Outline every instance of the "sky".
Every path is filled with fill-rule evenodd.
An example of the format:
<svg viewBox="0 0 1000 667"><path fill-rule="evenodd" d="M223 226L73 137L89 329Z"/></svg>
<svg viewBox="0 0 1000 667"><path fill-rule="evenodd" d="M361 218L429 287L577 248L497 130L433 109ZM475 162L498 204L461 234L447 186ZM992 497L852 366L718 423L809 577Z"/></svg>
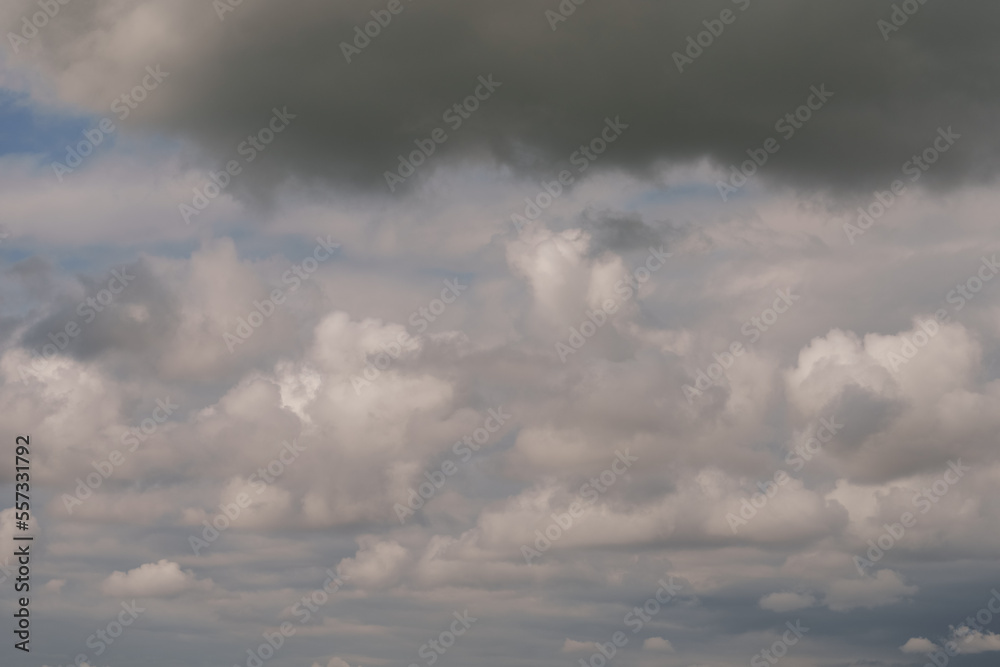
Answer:
<svg viewBox="0 0 1000 667"><path fill-rule="evenodd" d="M987 667L1000 653L1000 450L1000 267L997 3L932 0L560 0L284 0L8 0L0 6L0 436L0 576L4 666L421 667L733 667ZM19 583L15 551L31 536L28 580ZM27 489L31 510L26 530L16 494ZM29 473L19 478L15 453L27 453Z"/></svg>

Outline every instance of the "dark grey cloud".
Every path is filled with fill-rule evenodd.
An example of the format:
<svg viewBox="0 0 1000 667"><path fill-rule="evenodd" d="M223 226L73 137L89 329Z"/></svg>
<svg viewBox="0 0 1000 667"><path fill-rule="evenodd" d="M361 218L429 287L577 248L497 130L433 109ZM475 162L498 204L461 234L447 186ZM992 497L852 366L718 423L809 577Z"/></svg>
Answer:
<svg viewBox="0 0 1000 667"><path fill-rule="evenodd" d="M664 243L663 233L652 225L646 222L638 215L590 208L582 215L581 228L591 231L592 237L589 253L596 256L606 251L618 252L645 249L650 246L658 246Z"/></svg>
<svg viewBox="0 0 1000 667"><path fill-rule="evenodd" d="M132 262L116 268L114 273L78 276L78 290L73 297L65 296L49 315L27 330L21 343L26 347L38 350L50 342L58 345L65 354L84 360L90 360L110 350L133 350L141 344L162 344L166 331L177 327L168 304L155 303L154 296L166 296L151 279L148 267L141 262ZM128 306L146 306L148 303L152 308L143 308L141 320L128 316ZM53 336L66 341L65 344L51 340ZM68 327L72 327L69 334L62 338Z"/></svg>
<svg viewBox="0 0 1000 667"><path fill-rule="evenodd" d="M859 449L869 437L885 430L902 411L903 407L896 401L889 400L863 388L854 385L848 387L825 409L825 414L843 415L844 425L831 447L833 451L849 452Z"/></svg>
<svg viewBox="0 0 1000 667"><path fill-rule="evenodd" d="M997 46L994 30L1000 7L990 2L927 3L886 41L876 22L893 14L890 1L851 0L818 4L784 0L585 3L553 31L544 12L557 9L558 2L402 2L403 10L347 64L342 48L384 3L350 1L328 4L296 0L282 4L246 2L220 22L204 2L177 3L167 9L186 48L162 53L171 77L134 118L199 142L214 165L235 158L239 142L266 125L275 106L298 116L257 161L257 175L242 179L235 189L289 176L316 183L333 181L388 192L382 173L398 166L397 157L440 126L449 136L427 163L438 167L460 157L494 159L534 178L568 167L571 154L601 133L606 118L618 118L629 127L596 163L641 172L662 161L682 161L708 157L727 168L774 136L781 148L761 170L767 179L826 188L886 188L908 158L932 145L939 127L951 127L963 137L924 181L947 186L963 179L989 179L996 171L1000 145L993 128L999 93L986 83L997 78ZM680 73L672 57L724 10L734 12L735 20ZM443 119L443 112L476 91L479 76L491 76L503 84L455 131ZM774 128L777 121L806 102L813 86L824 86L835 95L791 138ZM80 39L93 26L95 3L73 8ZM52 43L53 61L66 68L80 55ZM42 39L67 38L51 32ZM416 178L434 169L425 165Z"/></svg>

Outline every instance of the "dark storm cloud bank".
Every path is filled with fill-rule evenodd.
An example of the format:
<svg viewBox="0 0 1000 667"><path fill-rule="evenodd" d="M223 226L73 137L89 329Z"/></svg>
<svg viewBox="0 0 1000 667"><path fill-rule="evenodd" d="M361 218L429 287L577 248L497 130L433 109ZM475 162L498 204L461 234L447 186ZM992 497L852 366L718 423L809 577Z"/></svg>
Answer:
<svg viewBox="0 0 1000 667"><path fill-rule="evenodd" d="M945 186L994 175L1000 143L993 127L999 92L987 82L996 81L1000 50L994 35L1000 4L907 0L913 16L896 13L899 29L890 31L893 2L861 0L819 3L782 0L584 2L563 21L553 21L559 2L436 0L400 0L399 14L382 13L390 3L352 0L328 4L296 0L282 3L245 2L220 22L206 2L172 6L168 9L197 36L184 51L171 54L172 84L146 118L206 145L214 166L229 160L246 135L264 127L275 106L297 116L259 159L259 169L237 187L292 175L389 192L384 172L400 173L398 155L412 152L438 128L443 132L432 156L396 192L456 157L494 158L529 177L554 176L581 146L600 136L606 118L618 118L629 127L597 162L598 167L621 167L641 172L662 161L685 161L707 156L728 169L773 138L780 146L756 176L800 186L866 190L887 189L904 162L933 143L939 127L951 127L962 136L924 182ZM833 93L805 124L775 125L824 86ZM373 15L392 18L367 44L358 34ZM462 116L446 111L479 91L478 109ZM487 93L480 76L500 83ZM673 57L675 51L692 57L688 63Z"/></svg>
<svg viewBox="0 0 1000 667"><path fill-rule="evenodd" d="M153 279L142 261L121 266L100 277L79 276L81 291L75 298L64 297L46 318L35 324L26 331L22 343L25 347L45 356L45 347L85 360L93 359L112 349L133 349L144 344L142 339L147 336L162 337L165 331L176 329L175 318L169 314L173 309L160 307L145 308L146 304L167 300L167 295ZM129 316L126 310L131 306L143 306L142 321Z"/></svg>

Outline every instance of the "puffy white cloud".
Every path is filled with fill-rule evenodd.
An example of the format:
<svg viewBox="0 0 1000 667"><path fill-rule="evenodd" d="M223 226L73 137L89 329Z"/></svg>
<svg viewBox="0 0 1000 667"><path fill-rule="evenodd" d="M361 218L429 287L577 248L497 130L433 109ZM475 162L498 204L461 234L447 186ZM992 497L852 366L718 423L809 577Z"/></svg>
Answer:
<svg viewBox="0 0 1000 667"><path fill-rule="evenodd" d="M955 640L958 644L960 653L973 654L995 651L1000 651L1000 635L992 632L973 630L966 628L960 628L955 634Z"/></svg>
<svg viewBox="0 0 1000 667"><path fill-rule="evenodd" d="M895 604L905 597L915 594L920 588L915 585L907 585L899 574L891 570L885 569L878 571L875 576L858 579L840 579L832 582L823 602L833 611L847 611L857 608L873 608Z"/></svg>
<svg viewBox="0 0 1000 667"><path fill-rule="evenodd" d="M355 557L344 559L338 566L338 574L351 580L353 584L377 589L391 586L398 582L404 567L412 558L408 549L393 540L380 540L374 536L364 536L358 539L359 549Z"/></svg>
<svg viewBox="0 0 1000 667"><path fill-rule="evenodd" d="M50 581L46 582L44 586L45 590L57 594L59 594L66 583L66 579L51 579Z"/></svg>
<svg viewBox="0 0 1000 667"><path fill-rule="evenodd" d="M915 637L909 639L905 644L900 647L900 651L907 653L929 653L937 650L937 645L925 638L921 637Z"/></svg>
<svg viewBox="0 0 1000 667"><path fill-rule="evenodd" d="M661 637L649 637L643 643L643 649L647 651L660 652L676 652L670 641Z"/></svg>
<svg viewBox="0 0 1000 667"><path fill-rule="evenodd" d="M144 564L127 572L115 571L103 582L101 588L104 595L121 598L134 597L171 597L190 590L207 590L213 587L211 580L198 580L192 571L182 571L177 563L162 558L159 562Z"/></svg>
<svg viewBox="0 0 1000 667"><path fill-rule="evenodd" d="M816 599L812 595L787 592L777 592L767 595L760 599L759 604L760 608L780 613L802 609L810 607L816 603Z"/></svg>
<svg viewBox="0 0 1000 667"><path fill-rule="evenodd" d="M560 650L564 652L574 653L579 652L592 652L597 650L597 646L595 642L589 641L579 641L568 638L566 638Z"/></svg>

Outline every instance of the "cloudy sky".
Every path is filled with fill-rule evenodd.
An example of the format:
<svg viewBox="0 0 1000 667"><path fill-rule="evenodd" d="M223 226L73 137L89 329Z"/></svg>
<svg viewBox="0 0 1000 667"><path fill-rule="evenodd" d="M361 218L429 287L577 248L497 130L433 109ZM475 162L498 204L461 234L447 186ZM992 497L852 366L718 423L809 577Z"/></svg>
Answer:
<svg viewBox="0 0 1000 667"><path fill-rule="evenodd" d="M395 666L896 667L994 666L1000 649L1000 451L1000 234L997 3L890 0L503 0L7 0L0 5L0 384L0 565L4 665L363 667ZM16 437L30 436L30 529L16 526ZM16 592L15 536L31 535L30 593ZM15 648L14 613L30 595L30 654Z"/></svg>

